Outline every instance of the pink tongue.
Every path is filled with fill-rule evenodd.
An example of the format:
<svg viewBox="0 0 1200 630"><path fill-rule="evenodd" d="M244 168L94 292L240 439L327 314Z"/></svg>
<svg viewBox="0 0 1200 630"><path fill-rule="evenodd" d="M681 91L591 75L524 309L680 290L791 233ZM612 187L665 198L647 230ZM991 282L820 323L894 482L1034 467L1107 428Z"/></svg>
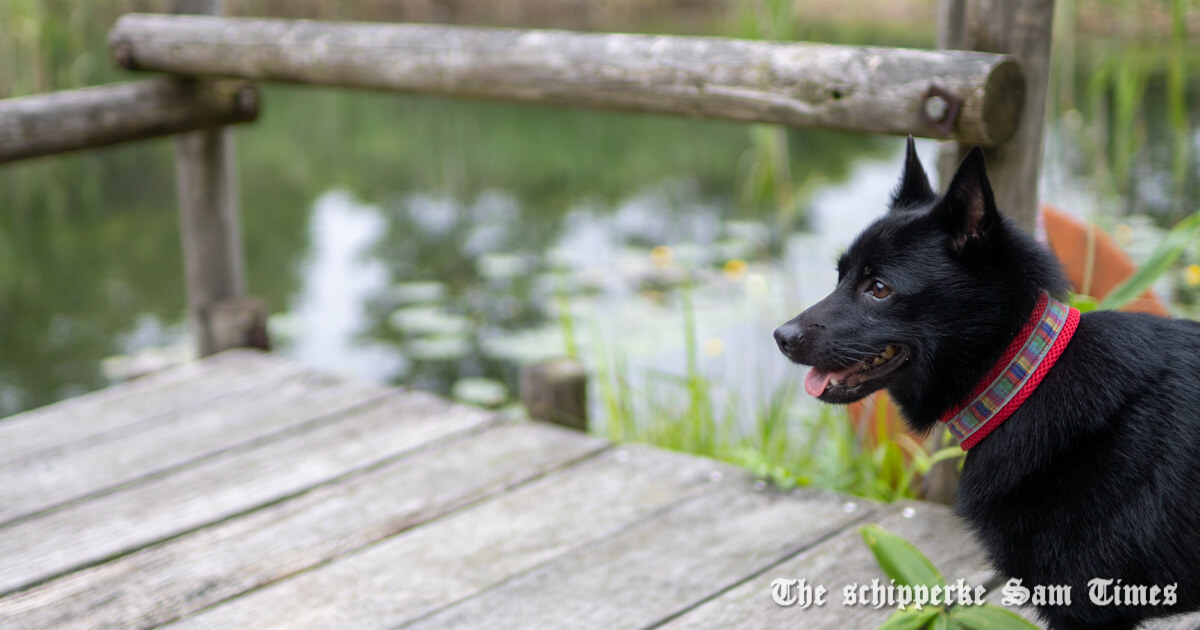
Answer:
<svg viewBox="0 0 1200 630"><path fill-rule="evenodd" d="M805 392L814 397L818 397L824 393L831 379L836 378L843 381L847 375L858 368L858 363L842 370L832 372L828 372L816 367L811 368L805 379Z"/></svg>

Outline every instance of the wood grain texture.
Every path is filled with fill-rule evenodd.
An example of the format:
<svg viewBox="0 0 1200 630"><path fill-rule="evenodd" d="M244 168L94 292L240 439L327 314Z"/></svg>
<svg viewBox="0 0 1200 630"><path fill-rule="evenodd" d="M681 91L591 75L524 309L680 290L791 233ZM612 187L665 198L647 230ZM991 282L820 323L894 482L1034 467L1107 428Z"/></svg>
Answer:
<svg viewBox="0 0 1200 630"><path fill-rule="evenodd" d="M214 330L213 309L218 304L245 296L245 276L240 228L238 184L234 140L230 129L215 128L182 135L175 140L176 189L179 202L180 228L188 303L189 326L198 356L207 356L235 346L219 342L237 341L254 333L250 328L230 337ZM223 11L223 2L219 0L172 0L172 12L219 16ZM120 48L113 53L125 64L132 49Z"/></svg>
<svg viewBox="0 0 1200 630"><path fill-rule="evenodd" d="M1010 54L1019 61L1025 80L1019 108L1022 112L1020 122L1011 138L985 150L988 174L999 208L1030 233L1035 232L1038 203L1038 182L1043 144L1054 4L1053 0L940 0L939 13L939 48ZM943 147L939 159L939 170L943 185L948 183L957 165L975 143L958 140L957 146L949 144Z"/></svg>
<svg viewBox="0 0 1200 630"><path fill-rule="evenodd" d="M686 610L721 590L729 588L871 515L873 507L863 504L852 512L843 511L844 497L822 492L754 493L747 484L733 483L717 492L697 497L586 548L506 582L479 595L407 627L414 629L452 628L605 629L647 627ZM759 595L769 601L769 590Z"/></svg>
<svg viewBox="0 0 1200 630"><path fill-rule="evenodd" d="M323 627L338 628L390 628L472 595L537 566L621 530L665 508L701 493L716 491L723 485L746 484L745 475L713 461L631 445L606 453L528 485L407 532L339 560L182 620L181 628L244 627L267 628Z"/></svg>
<svg viewBox="0 0 1200 630"><path fill-rule="evenodd" d="M0 100L0 163L103 146L255 120L258 113L259 94L254 86L240 81L189 81L170 78L160 78L145 81L86 88Z"/></svg>
<svg viewBox="0 0 1200 630"><path fill-rule="evenodd" d="M302 581L309 574L301 572L491 495L588 456L607 446L605 442L573 432L531 423L520 423L467 433L333 484L236 519L229 520L8 597L0 598L0 614L7 628L141 628L161 624L294 574ZM421 574L417 566L401 564L389 568L417 581ZM357 579L370 584L384 576L360 575Z"/></svg>
<svg viewBox="0 0 1200 630"><path fill-rule="evenodd" d="M179 204L180 229L188 303L189 325L198 356L207 356L228 348L218 346L209 319L209 308L220 302L245 295L245 284L238 204L237 176L232 134L226 129L215 129L183 134L175 140L176 185Z"/></svg>
<svg viewBox="0 0 1200 630"><path fill-rule="evenodd" d="M730 629L757 629L767 627L797 627L834 630L878 627L894 609L842 605L844 587L850 583L867 584L874 578L887 585L888 580L862 539L858 526L812 548L677 618L662 627L669 630ZM914 510L910 518L901 513L902 506L890 506L868 522L877 522L885 528L908 539L929 556L947 578L953 581L961 578L971 585L984 584L992 575L983 552L949 507L927 503L911 503ZM771 597L771 582L777 578L806 579L809 584L822 584L829 590L828 603L822 607L801 608L776 606Z"/></svg>
<svg viewBox="0 0 1200 630"><path fill-rule="evenodd" d="M45 456L0 467L0 531L15 518L29 516L54 507L170 471L256 440L278 438L285 430L328 419L390 393L387 388L303 372L290 378L214 399L209 405L197 405L158 417L151 423L139 424L136 431L112 433L87 443L70 445Z"/></svg>
<svg viewBox="0 0 1200 630"><path fill-rule="evenodd" d="M294 376L302 371L301 366L262 353L238 350L221 354L202 361L190 363L0 420L0 467L17 460L45 456L47 451L94 440L113 431L128 429L141 422L151 421L159 416L270 382Z"/></svg>
<svg viewBox="0 0 1200 630"><path fill-rule="evenodd" d="M299 493L317 485L378 463L448 435L478 427L492 418L487 412L449 403L425 393L403 393L383 399L377 404L359 408L346 417L271 441L235 448L172 474L154 478L122 491L79 502L0 530L0 556L7 560L0 568L0 593L12 591L83 566L127 552Z"/></svg>
<svg viewBox="0 0 1200 630"><path fill-rule="evenodd" d="M1023 80L1019 69L1008 57L975 53L768 42L716 38L490 29L433 25L344 23L132 14L121 18L110 33L109 43L117 58L129 68L194 75L223 76L554 105L661 113L942 138L987 145L1003 142L1010 136L1020 115L1018 94ZM922 118L926 93L933 82L964 102L949 135Z"/></svg>

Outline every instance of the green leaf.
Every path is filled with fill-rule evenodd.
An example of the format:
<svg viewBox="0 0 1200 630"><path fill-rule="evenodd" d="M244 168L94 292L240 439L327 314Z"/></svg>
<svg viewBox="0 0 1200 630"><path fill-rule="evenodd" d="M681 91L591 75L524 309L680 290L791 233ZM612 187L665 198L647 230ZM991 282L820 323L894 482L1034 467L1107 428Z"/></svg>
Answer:
<svg viewBox="0 0 1200 630"><path fill-rule="evenodd" d="M924 585L930 587L946 585L944 579L932 562L909 541L876 525L867 525L860 530L864 540L871 550L880 566L888 577L895 579L898 584L911 586Z"/></svg>
<svg viewBox="0 0 1200 630"><path fill-rule="evenodd" d="M928 626L929 630L965 630L963 626L944 611L940 611L937 617L935 617L931 624Z"/></svg>
<svg viewBox="0 0 1200 630"><path fill-rule="evenodd" d="M1006 609L990 604L985 604L981 606L961 606L955 607L950 611L951 618L969 630L1040 630L1037 625Z"/></svg>
<svg viewBox="0 0 1200 630"><path fill-rule="evenodd" d="M1098 303L1094 297L1086 295L1072 293L1070 297L1070 305L1078 310L1082 313L1086 313L1096 310Z"/></svg>
<svg viewBox="0 0 1200 630"><path fill-rule="evenodd" d="M909 609L896 611L876 630L925 630L942 610L938 608L927 608L923 610L919 610Z"/></svg>
<svg viewBox="0 0 1200 630"><path fill-rule="evenodd" d="M1196 212L1178 223L1175 227L1171 229L1155 249L1148 260L1133 274L1112 290L1098 305L1098 309L1118 309L1139 296L1155 282L1162 274L1166 272L1182 252L1200 236L1200 212Z"/></svg>
<svg viewBox="0 0 1200 630"><path fill-rule="evenodd" d="M965 453L960 446L954 446L950 447L946 447L938 450L930 456L930 466L932 466L943 461L965 456Z"/></svg>

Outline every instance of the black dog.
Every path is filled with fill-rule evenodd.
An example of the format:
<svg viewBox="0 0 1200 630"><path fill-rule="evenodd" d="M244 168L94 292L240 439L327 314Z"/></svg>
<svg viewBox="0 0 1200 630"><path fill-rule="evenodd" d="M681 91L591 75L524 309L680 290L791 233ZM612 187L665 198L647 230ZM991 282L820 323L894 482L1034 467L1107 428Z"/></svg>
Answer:
<svg viewBox="0 0 1200 630"><path fill-rule="evenodd" d="M978 147L964 159L943 197L933 193L910 139L904 172L888 213L862 232L838 262L838 285L830 295L774 332L780 349L793 362L814 366L805 380L806 391L826 402L849 403L886 387L913 429L925 433L945 421L969 450L962 472L956 511L970 523L998 569L1026 586L1070 586L1071 605L1038 608L1051 628L1134 628L1141 620L1200 608L1200 322L1115 312L1079 313L1064 304L1068 286L1055 257L997 211Z"/></svg>

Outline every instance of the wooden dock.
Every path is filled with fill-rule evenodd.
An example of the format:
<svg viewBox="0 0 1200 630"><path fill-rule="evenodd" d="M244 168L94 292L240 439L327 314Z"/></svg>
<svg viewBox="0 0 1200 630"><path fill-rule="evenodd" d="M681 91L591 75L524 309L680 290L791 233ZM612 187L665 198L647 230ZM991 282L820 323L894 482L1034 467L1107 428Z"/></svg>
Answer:
<svg viewBox="0 0 1200 630"><path fill-rule="evenodd" d="M889 612L840 605L841 586L883 576L857 533L858 526L875 521L917 542L950 576L981 584L989 575L980 552L946 508L927 504L882 505L820 491L779 492L714 461L635 445L619 445L549 425L501 420L487 412L446 402L432 395L328 377L254 351L235 351L0 421L0 625L4 628L191 627L468 628L872 628ZM774 605L769 584L778 577L806 579L829 587L835 602L805 610Z"/></svg>

